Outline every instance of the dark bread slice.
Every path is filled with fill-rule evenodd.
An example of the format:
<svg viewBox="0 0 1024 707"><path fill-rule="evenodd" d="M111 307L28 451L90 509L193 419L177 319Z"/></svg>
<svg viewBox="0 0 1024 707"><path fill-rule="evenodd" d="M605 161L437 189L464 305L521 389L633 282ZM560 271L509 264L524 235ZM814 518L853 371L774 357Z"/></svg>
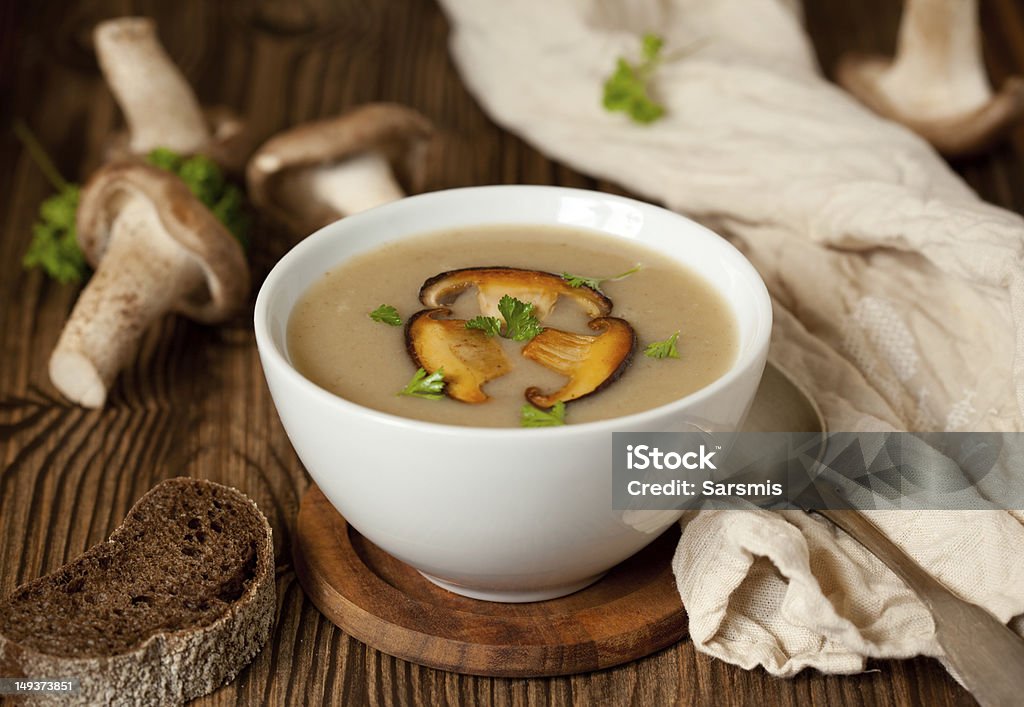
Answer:
<svg viewBox="0 0 1024 707"><path fill-rule="evenodd" d="M232 679L257 653L270 636L275 610L274 557L270 526L254 502L235 489L207 481L179 477L161 483L141 497L109 539L50 574L22 585L0 603L0 677L79 678L82 690L61 702L87 704L176 704L207 693Z"/></svg>

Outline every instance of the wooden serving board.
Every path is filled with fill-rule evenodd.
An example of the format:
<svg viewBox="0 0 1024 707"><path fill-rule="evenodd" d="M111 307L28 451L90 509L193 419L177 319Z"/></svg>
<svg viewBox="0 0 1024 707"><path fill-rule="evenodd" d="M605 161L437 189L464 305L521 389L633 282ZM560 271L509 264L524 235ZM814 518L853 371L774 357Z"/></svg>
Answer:
<svg viewBox="0 0 1024 707"><path fill-rule="evenodd" d="M453 594L430 583L415 570L382 551L349 526L315 485L311 485L302 499L293 546L295 569L307 596L328 619L351 636L383 652L422 665L462 673L501 677L536 677L573 674L601 669L641 658L677 642L686 634L687 621L669 565L680 534L676 525L641 552L612 569L604 578L587 588L566 597L535 603L505 604L477 600Z"/></svg>

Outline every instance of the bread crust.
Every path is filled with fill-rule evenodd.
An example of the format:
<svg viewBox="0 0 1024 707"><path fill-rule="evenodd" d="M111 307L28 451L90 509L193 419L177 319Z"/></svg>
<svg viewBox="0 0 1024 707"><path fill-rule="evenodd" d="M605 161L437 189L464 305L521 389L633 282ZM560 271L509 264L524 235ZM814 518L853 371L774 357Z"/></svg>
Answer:
<svg viewBox="0 0 1024 707"><path fill-rule="evenodd" d="M180 704L210 692L233 679L257 654L271 635L275 612L275 566L271 527L254 502L238 490L207 481L179 478L163 482L143 496L133 507L124 521L107 540L50 574L20 586L0 607L27 591L49 588L52 578L102 552L105 545L118 542L135 515L145 510L155 497L168 491L167 485L178 486L180 491L191 492L198 486L225 494L257 515L264 532L256 541L256 558L252 581L240 597L227 606L226 611L211 623L174 631L157 631L146 637L130 650L115 654L74 657L51 655L21 644L0 632L0 675L7 677L50 678L78 678L81 690L72 694L50 695L48 701L74 705L155 705Z"/></svg>

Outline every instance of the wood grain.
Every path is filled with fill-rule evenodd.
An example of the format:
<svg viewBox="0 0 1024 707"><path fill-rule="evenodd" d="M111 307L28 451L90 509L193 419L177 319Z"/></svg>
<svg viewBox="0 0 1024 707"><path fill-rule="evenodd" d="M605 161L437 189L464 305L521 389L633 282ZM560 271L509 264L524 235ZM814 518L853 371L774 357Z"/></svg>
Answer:
<svg viewBox="0 0 1024 707"><path fill-rule="evenodd" d="M671 529L642 551L616 567L591 586L560 599L522 604L504 604L464 598L433 585L414 569L388 555L349 526L314 484L305 492L296 523L293 552L294 569L307 596L337 627L375 648L417 664L474 675L509 677L534 677L575 674L606 668L645 657L684 638L687 621L671 570L671 560L679 538L678 529Z"/></svg>
<svg viewBox="0 0 1024 707"><path fill-rule="evenodd" d="M289 549L298 500L309 482L274 413L256 356L249 311L219 330L168 318L148 332L137 362L122 375L105 410L87 411L66 405L48 383L45 363L78 292L20 268L38 204L51 190L5 126L14 115L30 124L68 178L81 179L96 159L101 142L121 120L91 55L89 31L98 19L131 13L155 17L170 54L180 64L204 102L228 104L247 117L258 139L281 128L370 100L401 101L427 114L440 128L444 141L427 188L494 183L546 183L618 190L552 162L491 123L464 89L446 53L446 19L429 0L236 0L225 2L138 0L47 1L0 4L0 270L0 593L55 568L106 537L142 493L164 478L186 473L239 487L257 501L274 524L278 566L279 614L273 641L238 679L200 702L211 705L300 703L449 705L694 704L741 705L964 705L973 701L933 660L879 661L863 675L842 677L805 673L791 680L775 680L759 670L744 671L701 655L686 641L635 663L577 676L527 680L471 677L420 667L364 647L322 618L296 585ZM894 40L899 5L888 0L807 0L807 22L826 71L846 49L888 51ZM1024 132L993 153L956 164L957 169L986 199L1019 211L1024 207ZM982 4L987 58L995 77L1024 72L1024 15L1018 0L988 0ZM292 243L288 235L259 222L252 255L256 285Z"/></svg>

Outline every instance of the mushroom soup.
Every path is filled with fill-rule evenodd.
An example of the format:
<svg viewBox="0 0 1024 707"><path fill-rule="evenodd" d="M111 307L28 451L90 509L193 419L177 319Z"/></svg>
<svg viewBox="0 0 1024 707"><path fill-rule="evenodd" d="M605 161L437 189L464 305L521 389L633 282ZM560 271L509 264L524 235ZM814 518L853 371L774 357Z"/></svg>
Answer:
<svg viewBox="0 0 1024 707"><path fill-rule="evenodd" d="M376 248L327 271L298 301L288 322L288 354L297 370L319 386L360 405L396 415L445 424L488 427L542 426L560 423L573 424L623 416L669 403L708 385L729 370L737 351L736 322L726 302L699 274L645 247L582 230L545 226L490 226L433 233Z"/></svg>

